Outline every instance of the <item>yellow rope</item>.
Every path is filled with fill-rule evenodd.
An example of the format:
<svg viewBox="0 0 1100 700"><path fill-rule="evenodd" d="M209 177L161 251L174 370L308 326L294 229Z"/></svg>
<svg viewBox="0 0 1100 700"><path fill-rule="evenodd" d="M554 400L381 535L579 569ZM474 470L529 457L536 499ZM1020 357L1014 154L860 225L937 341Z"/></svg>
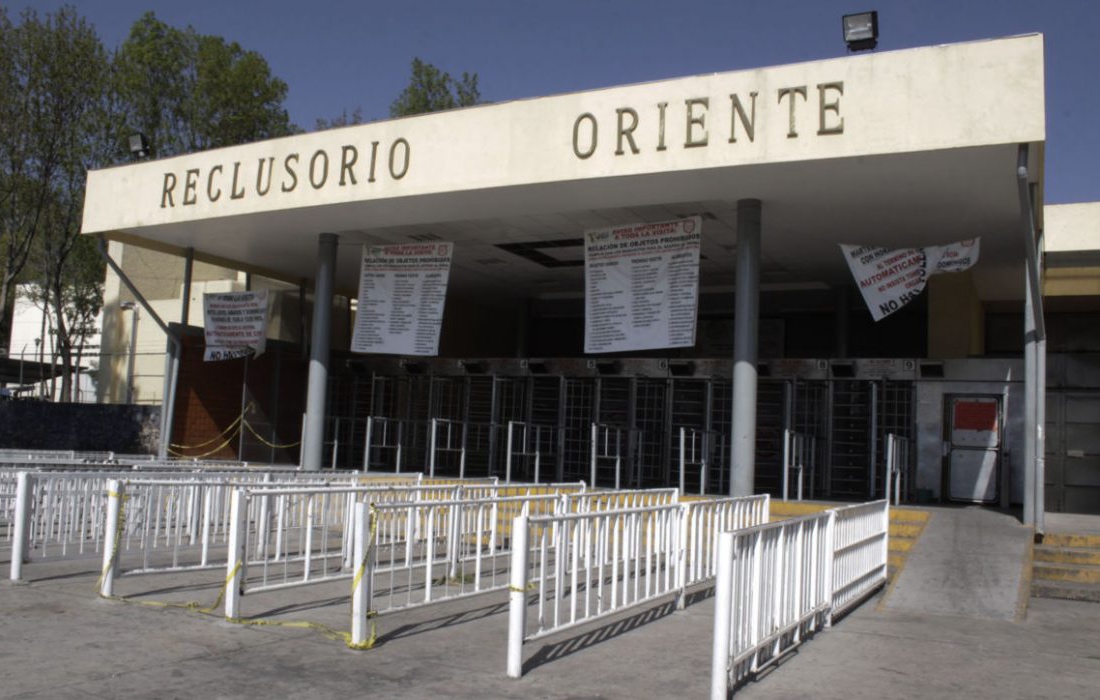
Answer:
<svg viewBox="0 0 1100 700"><path fill-rule="evenodd" d="M240 431L239 419L234 423L237 424L236 430L232 434L228 435L224 442L212 449L200 455L185 455L175 450L170 449L166 450L171 454L178 457L183 457L191 459L202 459L212 455L227 447L230 444ZM194 449L192 448L184 448L187 449Z"/></svg>
<svg viewBox="0 0 1100 700"><path fill-rule="evenodd" d="M286 449L300 445L300 440L292 443L280 444L276 444L268 441L259 434L247 420L245 420L244 425L260 442L269 447L276 449Z"/></svg>
<svg viewBox="0 0 1100 700"><path fill-rule="evenodd" d="M239 428L239 424L243 419L243 413L233 421L233 422L217 435L210 439L198 444L188 446L174 443L170 443L169 447L181 450L200 449L219 440L231 432L236 433Z"/></svg>

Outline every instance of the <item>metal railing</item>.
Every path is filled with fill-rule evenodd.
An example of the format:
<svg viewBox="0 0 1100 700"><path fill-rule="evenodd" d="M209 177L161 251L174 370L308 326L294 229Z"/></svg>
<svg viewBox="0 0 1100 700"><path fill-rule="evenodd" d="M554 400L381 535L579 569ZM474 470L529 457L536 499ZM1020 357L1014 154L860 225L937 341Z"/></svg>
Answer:
<svg viewBox="0 0 1100 700"><path fill-rule="evenodd" d="M32 471L2 474L2 483L14 482L14 497L5 497L3 509L11 511L11 538L13 549L10 578L20 580L25 562L93 557L101 553L106 537L108 499L112 480L130 488L127 505L121 509L127 525L121 551L141 554L142 564L131 567L139 570L169 568L202 564L228 523L227 490L232 485L252 483L330 483L357 479L358 473L314 475L296 472L157 470L147 471L116 470ZM171 552L175 564L165 562L164 552Z"/></svg>
<svg viewBox="0 0 1100 700"><path fill-rule="evenodd" d="M355 569L354 514L356 503L369 503L372 564L361 574L371 580L370 609L376 614L502 589L507 583L507 564L512 536L512 519L520 513L555 513L561 496L556 493L541 493L546 487L530 489L535 493L470 499L464 487L450 488L451 498L442 497L438 487L420 486L401 489L372 490L360 489L293 490L282 488L235 490L227 569L226 617L240 617L240 596L352 577ZM257 499L274 500L266 520L250 520ZM502 485L499 490L516 490Z"/></svg>
<svg viewBox="0 0 1100 700"><path fill-rule="evenodd" d="M825 512L735 532L723 532L720 536L714 612L714 641L712 651L711 698L725 700L730 689L777 660L806 637L827 624L832 594L830 579L832 513Z"/></svg>
<svg viewBox="0 0 1100 700"><path fill-rule="evenodd" d="M910 471L910 451L912 442L910 439L894 433L888 433L886 437L886 454L884 480L884 497L895 505L899 505L903 499L907 497L909 491Z"/></svg>
<svg viewBox="0 0 1100 700"><path fill-rule="evenodd" d="M668 595L675 595L678 607L683 607L687 587L713 577L717 564L715 537L719 527L743 527L767 522L769 496L721 499L683 504L674 503L677 490L670 490L672 503L517 518L512 530L516 541L512 549L507 674L518 678L522 672L522 646L525 642L592 621ZM535 592L534 628L528 629L528 592Z"/></svg>
<svg viewBox="0 0 1100 700"><path fill-rule="evenodd" d="M704 495L707 487L707 473L710 466L709 459L713 431L682 427L679 430L679 491L682 496L686 491L687 466L697 467L698 479L698 495Z"/></svg>
<svg viewBox="0 0 1100 700"><path fill-rule="evenodd" d="M888 568L889 506L886 499L834 509L830 511L835 517L832 572L832 607L830 619L846 612L886 583Z"/></svg>
<svg viewBox="0 0 1100 700"><path fill-rule="evenodd" d="M725 699L732 689L773 662L886 584L889 503L883 500L836 509L740 531L725 531L720 534L716 583L711 679L711 697Z"/></svg>
<svg viewBox="0 0 1100 700"><path fill-rule="evenodd" d="M814 483L816 461L816 438L812 436L785 429L783 433L783 440L782 495L783 500L789 500L789 481L793 471L796 477L796 496L799 501L803 500L805 471L809 471L809 482L811 490Z"/></svg>

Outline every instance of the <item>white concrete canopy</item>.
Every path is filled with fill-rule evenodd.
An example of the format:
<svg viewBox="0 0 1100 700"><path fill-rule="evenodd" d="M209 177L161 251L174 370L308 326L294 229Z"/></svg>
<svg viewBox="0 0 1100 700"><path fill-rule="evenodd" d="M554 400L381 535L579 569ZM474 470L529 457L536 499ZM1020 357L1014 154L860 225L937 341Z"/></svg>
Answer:
<svg viewBox="0 0 1100 700"><path fill-rule="evenodd" d="M101 170L89 173L83 232L167 250L194 248L196 258L295 281L312 279L319 232L341 236L335 288L342 294L356 293L360 243L456 241L452 288L469 293L528 295L582 292L581 246L539 246L579 238L585 229L698 214L705 216L701 285L729 285L734 275L737 199L763 201L761 285L827 285L850 279L837 242L906 248L982 236L981 257L973 275L981 299L1022 299L1024 278L1016 178L1017 145L1032 144L1030 170L1041 191L1042 143L1045 138L1042 36L1031 36L857 56L756 70L717 74L492 105L355 126ZM525 256L498 246L518 243Z"/></svg>

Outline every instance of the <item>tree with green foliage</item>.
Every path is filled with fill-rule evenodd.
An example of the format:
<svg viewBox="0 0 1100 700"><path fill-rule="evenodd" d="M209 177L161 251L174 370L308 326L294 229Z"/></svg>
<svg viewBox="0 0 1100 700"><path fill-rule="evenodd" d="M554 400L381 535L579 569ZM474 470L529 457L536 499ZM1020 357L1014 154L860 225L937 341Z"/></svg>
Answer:
<svg viewBox="0 0 1100 700"><path fill-rule="evenodd" d="M86 169L101 161L110 129L106 111L109 59L92 27L69 6L41 18L29 9L21 15L19 24L14 26L0 9L0 122L0 280L0 326L4 348L8 345L12 291L17 280L38 284L45 306L57 310L64 302L49 293L67 284L63 259L70 254L79 233ZM33 271L45 273L41 278L26 268L33 255ZM62 355L67 369L71 364L70 354Z"/></svg>
<svg viewBox="0 0 1100 700"><path fill-rule="evenodd" d="M441 71L433 65L414 58L412 62L412 75L409 84L390 106L390 117L398 117L445 110L475 105L481 102L477 74L463 72L461 78L456 81L449 73Z"/></svg>
<svg viewBox="0 0 1100 700"><path fill-rule="evenodd" d="M332 119L317 118L315 122L315 131L319 131L329 129L362 124L363 118L361 107L357 107L349 114L345 108L340 115Z"/></svg>
<svg viewBox="0 0 1100 700"><path fill-rule="evenodd" d="M148 138L154 154L159 157L244 143L296 133L297 129L290 121L283 103L288 89L286 83L273 75L267 62L259 53L243 49L237 42L227 42L223 37L199 34L193 28L179 29L166 24L148 11L136 22L115 57L116 85L125 114L117 137L122 144L129 133L140 132Z"/></svg>
<svg viewBox="0 0 1100 700"><path fill-rule="evenodd" d="M105 51L93 28L69 6L43 17L26 10L15 25L0 6L0 344L8 346L12 292L17 281L27 283L31 299L49 313L55 352L61 364L62 397L72 396L71 369L80 362L83 335L87 334L101 305L104 266L95 249L95 240L79 236L87 170L129 159L127 136L137 130L147 135L160 156L275 137L295 131L283 106L287 85L272 75L264 57L221 38L169 27L149 12L136 22L127 41L114 56Z"/></svg>

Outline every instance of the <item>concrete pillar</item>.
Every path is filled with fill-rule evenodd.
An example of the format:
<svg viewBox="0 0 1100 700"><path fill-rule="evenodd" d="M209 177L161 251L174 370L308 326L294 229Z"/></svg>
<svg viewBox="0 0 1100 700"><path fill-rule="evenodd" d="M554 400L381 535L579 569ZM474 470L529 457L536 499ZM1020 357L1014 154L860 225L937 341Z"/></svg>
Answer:
<svg viewBox="0 0 1100 700"><path fill-rule="evenodd" d="M731 468L730 496L750 496L754 492L757 385L757 362L761 217L761 201L754 199L738 200L737 227L737 253L733 371Z"/></svg>
<svg viewBox="0 0 1100 700"><path fill-rule="evenodd" d="M330 233L322 233L319 237L317 272L315 277L310 362L309 367L306 410L302 439L302 468L307 471L319 471L321 467L324 437L324 422L326 406L334 281L337 252L338 235Z"/></svg>

